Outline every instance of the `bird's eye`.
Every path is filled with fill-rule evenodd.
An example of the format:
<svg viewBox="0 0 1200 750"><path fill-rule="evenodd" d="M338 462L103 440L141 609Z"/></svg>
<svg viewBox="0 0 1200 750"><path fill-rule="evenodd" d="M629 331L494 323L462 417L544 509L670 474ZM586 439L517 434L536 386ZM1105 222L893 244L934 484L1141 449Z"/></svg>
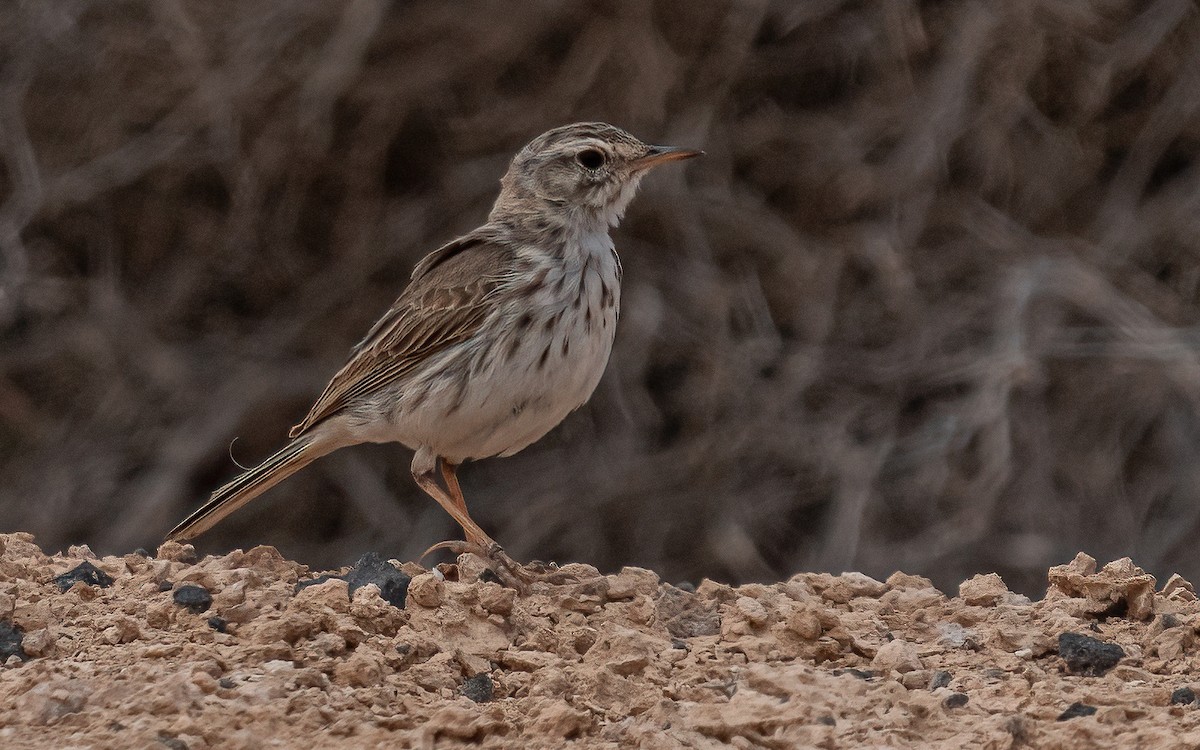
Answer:
<svg viewBox="0 0 1200 750"><path fill-rule="evenodd" d="M577 154L576 159L579 164L585 168L591 170L599 169L604 163L605 159L604 155L599 151L595 149L585 149Z"/></svg>

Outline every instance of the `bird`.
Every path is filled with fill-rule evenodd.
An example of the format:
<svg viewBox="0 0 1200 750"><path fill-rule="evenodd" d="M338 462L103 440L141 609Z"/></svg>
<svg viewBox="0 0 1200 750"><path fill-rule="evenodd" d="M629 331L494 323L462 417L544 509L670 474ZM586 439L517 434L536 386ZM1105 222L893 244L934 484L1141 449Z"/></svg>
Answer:
<svg viewBox="0 0 1200 750"><path fill-rule="evenodd" d="M399 443L414 451L410 470L415 483L458 523L466 539L435 543L422 557L438 549L480 555L506 581L520 581L522 568L470 516L456 472L464 461L513 455L538 440L589 399L607 366L620 313L622 266L609 231L620 223L644 176L654 167L702 155L702 150L649 145L613 124L585 121L555 128L536 137L515 155L500 182L500 192L484 224L438 248L417 262L401 295L356 346L303 419L290 430L290 441L267 459L215 490L208 500L167 534L167 541L189 541L313 461L336 450L361 443Z"/></svg>

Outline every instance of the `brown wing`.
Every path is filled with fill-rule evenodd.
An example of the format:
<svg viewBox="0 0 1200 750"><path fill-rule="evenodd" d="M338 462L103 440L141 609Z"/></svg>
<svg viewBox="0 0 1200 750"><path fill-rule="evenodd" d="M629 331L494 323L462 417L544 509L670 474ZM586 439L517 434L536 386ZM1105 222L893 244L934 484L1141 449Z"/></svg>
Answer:
<svg viewBox="0 0 1200 750"><path fill-rule="evenodd" d="M490 233L477 231L445 245L424 258L414 269L412 281L391 308L372 328L364 340L355 347L349 361L332 379L304 419L292 428L290 436L294 438L352 402L404 376L434 353L471 337L495 307L494 291L502 277L510 270L513 257L511 250Z"/></svg>

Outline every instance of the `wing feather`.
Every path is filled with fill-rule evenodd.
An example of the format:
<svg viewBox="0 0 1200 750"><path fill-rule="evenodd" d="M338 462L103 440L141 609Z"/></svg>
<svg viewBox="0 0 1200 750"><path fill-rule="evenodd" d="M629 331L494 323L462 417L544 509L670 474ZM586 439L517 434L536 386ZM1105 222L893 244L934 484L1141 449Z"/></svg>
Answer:
<svg viewBox="0 0 1200 750"><path fill-rule="evenodd" d="M510 247L491 232L477 231L444 246L424 258L414 269L412 281L389 310L353 350L350 359L334 376L305 418L291 429L293 439L348 405L410 374L431 356L474 335L497 306L495 290L510 271L515 257Z"/></svg>

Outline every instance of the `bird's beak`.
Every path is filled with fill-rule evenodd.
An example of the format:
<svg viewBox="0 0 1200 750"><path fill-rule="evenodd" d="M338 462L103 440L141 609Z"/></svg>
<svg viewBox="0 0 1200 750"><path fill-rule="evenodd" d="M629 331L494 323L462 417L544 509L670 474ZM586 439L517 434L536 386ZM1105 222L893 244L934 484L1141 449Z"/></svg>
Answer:
<svg viewBox="0 0 1200 750"><path fill-rule="evenodd" d="M633 161L633 165L638 169L647 169L664 163L692 158L705 154L700 150L693 150L669 146L651 146L647 154Z"/></svg>

